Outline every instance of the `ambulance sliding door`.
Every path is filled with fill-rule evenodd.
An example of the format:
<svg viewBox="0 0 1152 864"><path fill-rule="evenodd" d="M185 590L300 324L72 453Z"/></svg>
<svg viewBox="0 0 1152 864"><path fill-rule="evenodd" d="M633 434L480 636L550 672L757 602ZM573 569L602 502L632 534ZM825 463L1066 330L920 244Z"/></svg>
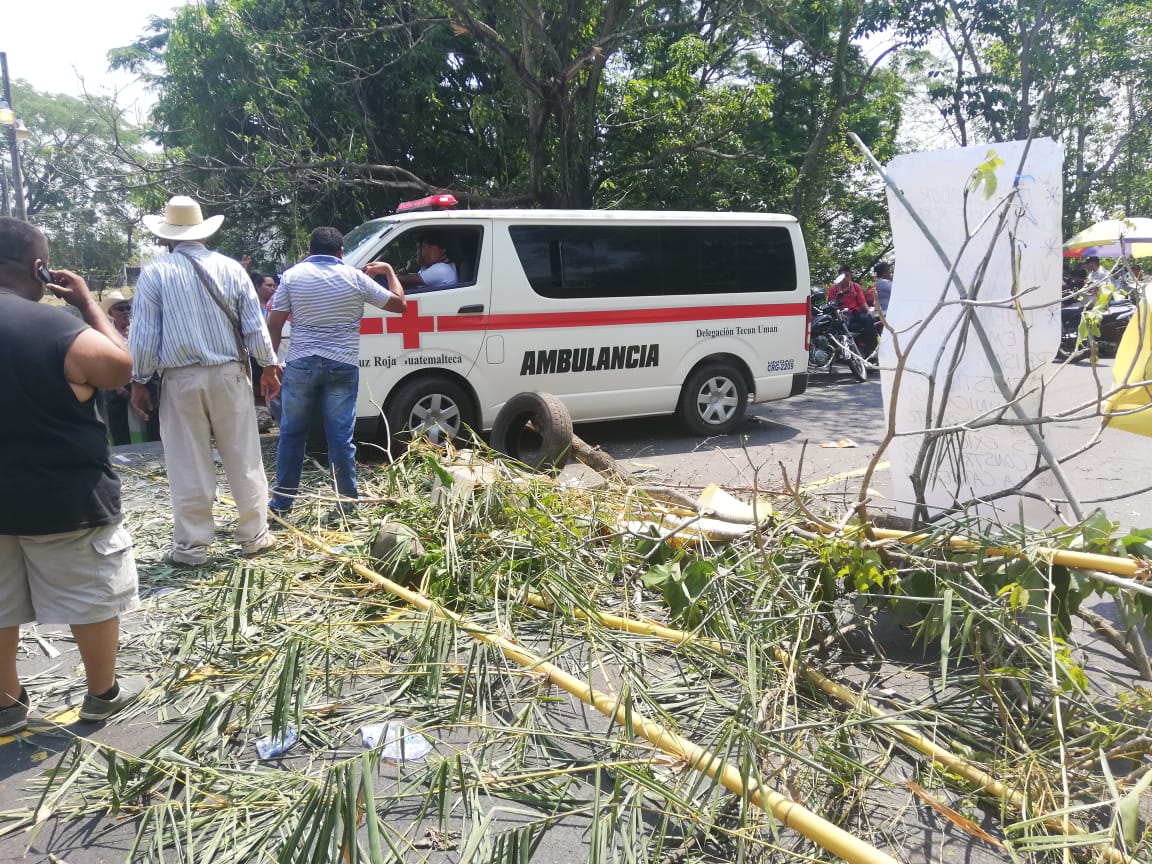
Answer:
<svg viewBox="0 0 1152 864"><path fill-rule="evenodd" d="M660 277L659 232L655 227L539 222L495 226L494 245L501 281L493 295L493 313L487 341L502 341L502 363L499 370L490 365L485 371L508 382L502 389L508 394L526 390L542 390L561 397L575 421L669 412L675 408L680 382L671 380L663 360L672 331L667 327L651 326L652 311L667 304L658 294ZM479 371L493 351L481 356Z"/></svg>

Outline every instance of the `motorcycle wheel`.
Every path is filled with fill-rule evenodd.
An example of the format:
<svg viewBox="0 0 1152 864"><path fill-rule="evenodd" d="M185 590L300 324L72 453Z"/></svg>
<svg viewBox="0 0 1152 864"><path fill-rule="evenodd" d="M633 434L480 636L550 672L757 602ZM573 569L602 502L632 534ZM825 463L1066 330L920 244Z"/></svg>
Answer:
<svg viewBox="0 0 1152 864"><path fill-rule="evenodd" d="M861 356L859 352L853 350L849 352L848 363L853 376L857 382L865 382L868 377L867 361Z"/></svg>

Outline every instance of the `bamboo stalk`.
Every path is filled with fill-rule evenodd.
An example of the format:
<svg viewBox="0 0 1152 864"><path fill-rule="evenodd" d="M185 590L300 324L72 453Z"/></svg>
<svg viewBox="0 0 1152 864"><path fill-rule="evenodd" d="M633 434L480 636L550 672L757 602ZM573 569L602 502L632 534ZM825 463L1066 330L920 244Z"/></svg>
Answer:
<svg viewBox="0 0 1152 864"><path fill-rule="evenodd" d="M679 644L686 642L704 646L723 653L729 653L726 647L719 641L700 637L694 634L660 625L653 622L619 616L599 610L589 613L574 607L566 609L572 616L585 620L593 621L611 629L620 630L637 634L654 636L663 640ZM523 600L526 604L544 610L553 610L556 605L555 601L535 593L528 593Z"/></svg>
<svg viewBox="0 0 1152 864"><path fill-rule="evenodd" d="M1144 563L1137 559L1045 547L1038 547L1028 552L1022 548L1014 546L996 547L986 547L968 538L952 535L942 538L934 538L931 534L923 532L910 532L887 529L870 528L870 532L876 539L897 541L903 543L913 543L937 539L953 550L966 551L983 551L988 555L1012 557L1033 554L1048 563L1079 569L1098 570L1115 575L1144 579L1150 575Z"/></svg>
<svg viewBox="0 0 1152 864"><path fill-rule="evenodd" d="M860 693L831 680L813 668L801 663L799 667L811 685L852 709L861 709L876 719L884 721L880 726L945 768L969 781L980 791L991 794L1007 802L1023 815L1027 816L1027 799L1018 791L1010 788L979 767L924 737L908 726L899 722L891 715L875 707ZM637 634L654 636L678 644L689 641L727 652L720 642L709 639L701 639L688 632L603 612L589 613L573 608L568 611L575 617L596 622L608 628ZM1059 834L1071 837L1088 835L1087 831L1067 818L1050 817L1042 820L1045 826ZM1110 864L1131 864L1133 860L1111 845L1102 846L1097 849ZM527 604L546 610L554 609L555 604L539 595L530 594L524 599ZM777 660L788 669L795 667L792 658L780 648L772 648Z"/></svg>
<svg viewBox="0 0 1152 864"><path fill-rule="evenodd" d="M803 806L749 777L746 784L739 770L716 753L702 747L633 711L620 700L594 688L528 650L473 623L422 595L396 583L273 515L274 519L305 542L331 558L347 564L360 576L408 603L456 625L473 638L498 649L507 658L522 666L543 674L554 684L624 727L631 725L632 730L664 752L684 761L690 767L716 780L734 794L744 797L759 808L769 812L785 826L797 831L827 851L852 864L898 864L896 859L817 815Z"/></svg>

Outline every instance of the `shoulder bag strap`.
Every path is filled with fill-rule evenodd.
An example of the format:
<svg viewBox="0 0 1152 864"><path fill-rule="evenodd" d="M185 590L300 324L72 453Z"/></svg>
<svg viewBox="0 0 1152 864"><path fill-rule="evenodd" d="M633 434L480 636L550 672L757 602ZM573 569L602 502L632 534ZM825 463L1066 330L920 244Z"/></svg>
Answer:
<svg viewBox="0 0 1152 864"><path fill-rule="evenodd" d="M209 295L225 315L231 325L236 343L237 353L237 360L250 372L251 367L248 361L248 352L242 334L239 314L227 304L219 289L203 265L192 256L179 250L175 250L189 261Z"/></svg>

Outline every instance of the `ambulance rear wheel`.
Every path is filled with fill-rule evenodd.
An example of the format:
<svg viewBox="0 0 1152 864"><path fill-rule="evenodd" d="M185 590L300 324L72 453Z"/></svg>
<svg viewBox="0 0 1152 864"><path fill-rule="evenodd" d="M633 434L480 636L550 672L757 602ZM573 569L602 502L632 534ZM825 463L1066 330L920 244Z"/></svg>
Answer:
<svg viewBox="0 0 1152 864"><path fill-rule="evenodd" d="M549 393L530 391L516 394L507 401L495 418L491 439L493 448L534 469L547 470L562 468L572 445L573 435L572 421L569 412L558 398Z"/></svg>
<svg viewBox="0 0 1152 864"><path fill-rule="evenodd" d="M386 414L392 438L404 444L421 437L437 445L457 440L465 434L466 429L476 424L471 398L463 386L447 378L419 378L401 386L392 399Z"/></svg>
<svg viewBox="0 0 1152 864"><path fill-rule="evenodd" d="M682 390L678 411L681 420L693 434L704 436L726 434L734 430L744 418L748 402L749 388L740 370L730 363L718 361L702 365L687 378Z"/></svg>

